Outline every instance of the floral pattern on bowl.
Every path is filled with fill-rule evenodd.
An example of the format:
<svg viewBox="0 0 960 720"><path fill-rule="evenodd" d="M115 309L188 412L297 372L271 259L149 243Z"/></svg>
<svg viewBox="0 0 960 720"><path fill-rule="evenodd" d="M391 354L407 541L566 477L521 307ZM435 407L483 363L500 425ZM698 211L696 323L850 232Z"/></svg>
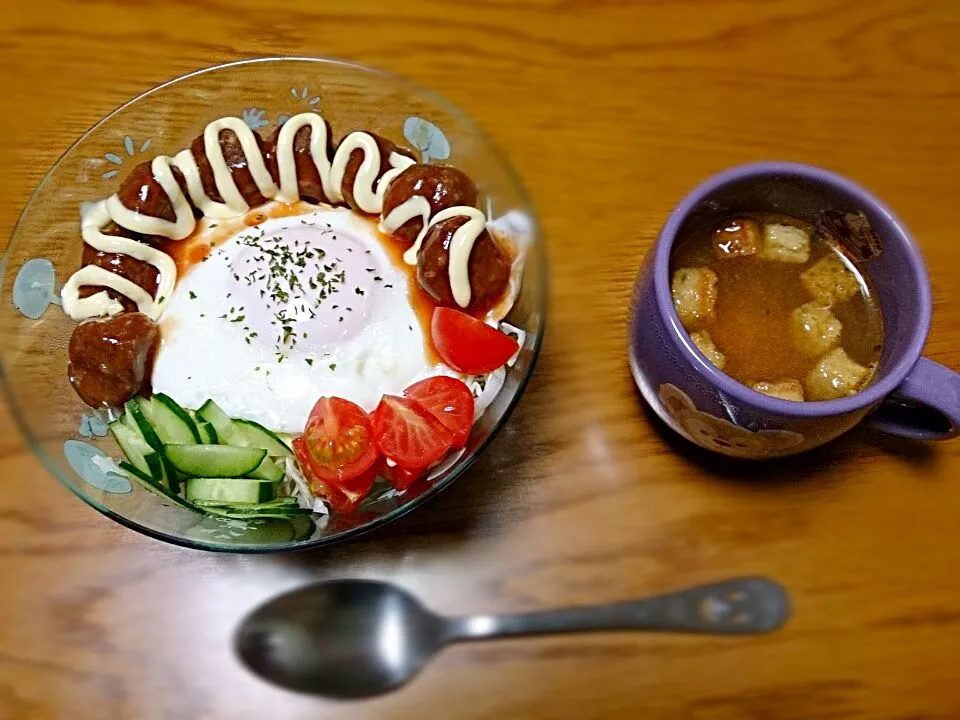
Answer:
<svg viewBox="0 0 960 720"><path fill-rule="evenodd" d="M440 128L426 119L416 116L411 116L405 121L403 129L405 139L421 153L421 162L425 164L429 163L431 159L436 160L445 160L449 158L451 150L449 142Z"/></svg>
<svg viewBox="0 0 960 720"><path fill-rule="evenodd" d="M98 448L86 442L75 440L66 440L63 448L64 456L71 468L86 482L94 487L109 493L122 494L131 493L132 485L115 460Z"/></svg>
<svg viewBox="0 0 960 720"><path fill-rule="evenodd" d="M127 156L134 159L138 155L146 153L150 148L152 144L152 138L148 137L136 146L133 138L129 135L125 135L123 142L123 148ZM109 152L104 154L103 158L108 162L116 166L122 166L125 161L124 157L119 153ZM102 173L101 178L108 181L118 175L121 171L121 167L117 167Z"/></svg>
<svg viewBox="0 0 960 720"><path fill-rule="evenodd" d="M45 258L33 258L24 263L19 270L13 285L12 296L13 302L18 311L26 317L33 320L39 319L50 304L60 304L60 299L56 291L55 269L51 261Z"/></svg>

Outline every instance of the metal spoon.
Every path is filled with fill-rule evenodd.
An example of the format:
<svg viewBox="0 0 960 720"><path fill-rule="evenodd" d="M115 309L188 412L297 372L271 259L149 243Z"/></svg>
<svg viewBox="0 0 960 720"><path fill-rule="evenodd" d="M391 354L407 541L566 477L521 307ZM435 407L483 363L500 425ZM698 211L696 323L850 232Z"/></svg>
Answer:
<svg viewBox="0 0 960 720"><path fill-rule="evenodd" d="M516 614L447 618L432 613L405 591L388 583L363 580L338 580L319 583L279 596L260 606L242 622L235 639L237 653L248 667L263 678L288 689L335 698L360 698L387 692L409 681L439 649L448 643L508 637L575 632L635 630L737 635L767 633L781 627L790 615L787 592L775 582L761 577L728 580L642 600L606 605Z"/></svg>

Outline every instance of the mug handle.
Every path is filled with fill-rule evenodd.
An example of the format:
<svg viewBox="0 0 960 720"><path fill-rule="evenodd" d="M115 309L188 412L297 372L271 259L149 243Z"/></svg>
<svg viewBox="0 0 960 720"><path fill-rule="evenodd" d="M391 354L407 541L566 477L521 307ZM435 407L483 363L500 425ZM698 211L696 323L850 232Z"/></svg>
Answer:
<svg viewBox="0 0 960 720"><path fill-rule="evenodd" d="M907 438L927 440L943 440L955 437L960 433L960 374L934 361L921 357L898 388L884 400L868 421L870 425L883 432Z"/></svg>

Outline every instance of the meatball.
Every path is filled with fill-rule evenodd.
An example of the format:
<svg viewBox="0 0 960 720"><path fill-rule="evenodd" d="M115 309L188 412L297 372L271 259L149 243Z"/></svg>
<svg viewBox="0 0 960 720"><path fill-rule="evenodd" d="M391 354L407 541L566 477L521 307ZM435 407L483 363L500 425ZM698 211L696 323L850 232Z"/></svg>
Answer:
<svg viewBox="0 0 960 720"><path fill-rule="evenodd" d="M363 150L356 149L351 152L345 167L341 192L344 200L355 212L364 212L357 203L353 193L356 177L364 160L365 154ZM395 152L411 159L415 159L413 152L398 146L393 142L371 132L369 134L375 141L380 153L380 166L377 176L378 180L388 171L392 168L390 161L390 155Z"/></svg>
<svg viewBox="0 0 960 720"><path fill-rule="evenodd" d="M311 126L304 126L298 130L294 136L293 149L299 195L302 200L315 204L330 202L323 190L322 181L310 150L312 131ZM280 180L277 153L277 142L282 128L278 128L267 144L267 150L265 156L268 168L276 184L280 187ZM333 152L332 132L329 124L325 119L327 141L325 150L328 160L332 158Z"/></svg>
<svg viewBox="0 0 960 720"><path fill-rule="evenodd" d="M219 134L219 143L226 163L239 192L250 207L256 207L265 203L267 199L260 192L249 169L247 159L238 136L231 130L222 130ZM191 144L190 149L198 167L204 192L209 198L217 202L224 202L217 188L213 171L205 150L204 135L199 135ZM254 133L260 153L266 154L267 145L255 130Z"/></svg>
<svg viewBox="0 0 960 720"><path fill-rule="evenodd" d="M136 259L128 255L117 253L107 253L98 251L84 243L82 257L82 266L95 265L110 271L138 285L151 295L155 294L158 284L158 271L154 265ZM104 286L85 286L79 289L80 297L87 297L104 290L113 298L118 300L127 312L135 311L137 307L135 303L124 295ZM111 228L106 228L102 231L107 234L126 236L124 232L107 232Z"/></svg>
<svg viewBox="0 0 960 720"><path fill-rule="evenodd" d="M140 313L124 313L110 318L86 320L75 327L69 343L68 377L76 392L84 402L93 407L105 405L118 406L139 393L148 384L155 350L160 338L159 327L148 317Z"/></svg>
<svg viewBox="0 0 960 720"><path fill-rule="evenodd" d="M462 171L452 166L416 164L406 169L392 181L385 194L382 215L385 219L390 212L410 198L416 196L421 196L429 201L431 216L447 208L458 206L476 206L478 191L476 184ZM413 243L423 227L423 218L417 217L406 222L391 234Z"/></svg>
<svg viewBox="0 0 960 720"><path fill-rule="evenodd" d="M136 165L123 182L117 192L118 197L122 205L129 209L142 215L158 218L174 223L176 219L175 211L168 195L154 177L150 161ZM186 193L186 183L179 171L174 168L174 173L182 190Z"/></svg>
<svg viewBox="0 0 960 720"><path fill-rule="evenodd" d="M459 307L454 299L449 280L449 247L455 231L469 220L465 217L454 217L442 221L430 228L418 253L417 276L420 286L439 304L455 308ZM471 289L471 299L467 309L474 310L490 307L502 297L508 285L510 276L510 259L487 230L483 230L474 243L468 263L468 272Z"/></svg>

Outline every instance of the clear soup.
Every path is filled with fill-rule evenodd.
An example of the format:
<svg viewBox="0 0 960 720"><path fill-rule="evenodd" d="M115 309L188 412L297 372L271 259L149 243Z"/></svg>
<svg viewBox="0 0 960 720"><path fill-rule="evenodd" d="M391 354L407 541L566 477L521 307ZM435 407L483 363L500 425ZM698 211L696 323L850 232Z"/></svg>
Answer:
<svg viewBox="0 0 960 720"><path fill-rule="evenodd" d="M735 215L713 224L696 228L677 242L671 260L673 302L687 331L707 358L736 380L768 395L790 400L827 400L851 395L867 385L875 373L883 344L883 319L869 281L832 238L821 236L813 226L795 218L765 213Z"/></svg>

